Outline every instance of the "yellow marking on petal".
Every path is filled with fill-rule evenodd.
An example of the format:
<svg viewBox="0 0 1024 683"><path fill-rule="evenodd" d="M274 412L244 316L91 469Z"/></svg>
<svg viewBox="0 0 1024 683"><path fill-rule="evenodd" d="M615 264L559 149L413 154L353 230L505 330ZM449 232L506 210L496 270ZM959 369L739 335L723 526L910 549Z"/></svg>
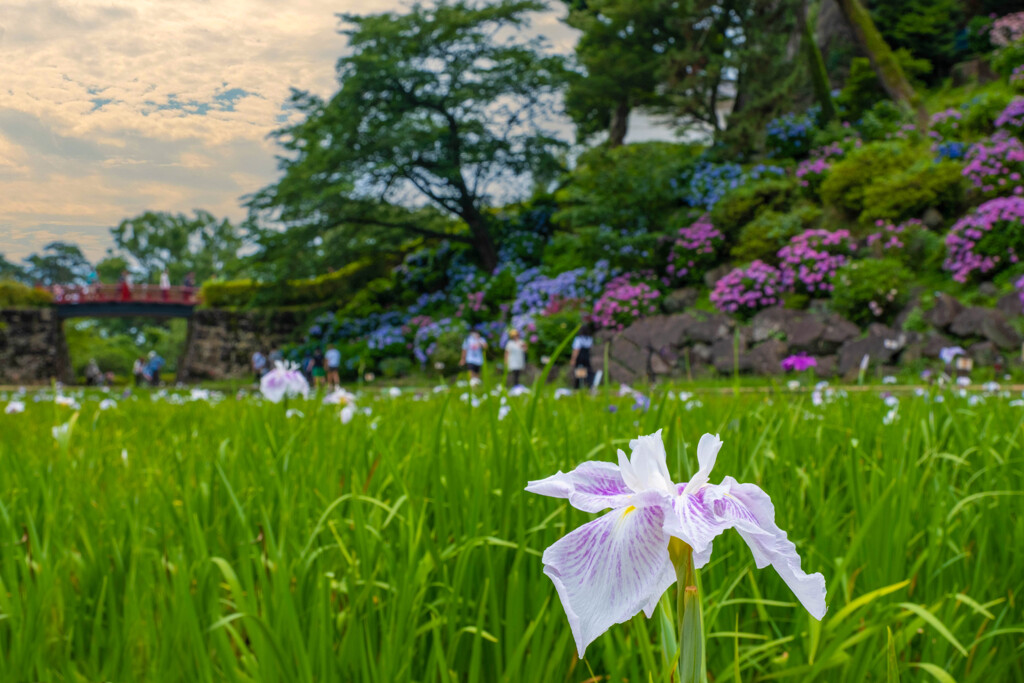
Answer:
<svg viewBox="0 0 1024 683"><path fill-rule="evenodd" d="M632 512L636 510L635 506L630 505L623 510L622 516L623 518L625 517Z"/></svg>

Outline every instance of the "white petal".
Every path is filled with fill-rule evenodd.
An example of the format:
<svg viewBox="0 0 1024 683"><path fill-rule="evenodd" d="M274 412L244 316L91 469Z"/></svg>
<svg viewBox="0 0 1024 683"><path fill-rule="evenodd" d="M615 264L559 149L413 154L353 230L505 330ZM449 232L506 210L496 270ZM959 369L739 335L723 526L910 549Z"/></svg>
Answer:
<svg viewBox="0 0 1024 683"><path fill-rule="evenodd" d="M625 483L632 491L637 492L643 490L643 484L635 471L632 463L626 454L621 449L617 451L620 473Z"/></svg>
<svg viewBox="0 0 1024 683"><path fill-rule="evenodd" d="M701 438L698 444L697 452L699 465L698 471L687 484L684 493L694 495L700 487L708 483L711 472L714 466L723 443L718 436L706 433Z"/></svg>
<svg viewBox="0 0 1024 683"><path fill-rule="evenodd" d="M656 503L650 505L613 511L575 530L547 549L544 554L545 573L552 579L567 615L580 658L584 655L587 646L614 624L625 622L641 611L652 612L657 599L675 582L675 573L668 556L668 537L662 529L664 513L660 505ZM650 502L662 500L659 494L646 494Z"/></svg>
<svg viewBox="0 0 1024 683"><path fill-rule="evenodd" d="M661 435L661 429L653 434L639 437L630 441L631 458L633 469L643 488L634 490L659 489L668 489L671 485L671 479L668 471L666 454Z"/></svg>
<svg viewBox="0 0 1024 683"><path fill-rule="evenodd" d="M750 547L758 568L772 565L812 616L820 620L824 615L826 590L823 576L819 573L808 575L802 571L800 558L794 545L774 522L774 509L769 497L755 484L740 484L731 477L726 477L721 485L708 485L699 489L696 495L683 494L673 500L673 514L666 521L665 529L668 533L681 539L693 548L695 566L702 568L710 558L713 538L730 528L735 528Z"/></svg>
<svg viewBox="0 0 1024 683"><path fill-rule="evenodd" d="M576 508L586 512L597 512L610 508L620 508L628 505L634 493L626 484L617 465L605 462L589 461L583 463L569 473L560 472L543 480L530 481L525 490L532 493L558 498L566 498Z"/></svg>

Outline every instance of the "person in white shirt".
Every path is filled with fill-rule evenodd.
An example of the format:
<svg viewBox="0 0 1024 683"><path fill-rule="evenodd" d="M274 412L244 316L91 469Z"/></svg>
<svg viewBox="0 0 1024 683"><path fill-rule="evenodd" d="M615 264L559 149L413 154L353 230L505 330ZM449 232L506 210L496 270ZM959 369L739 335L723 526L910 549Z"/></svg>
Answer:
<svg viewBox="0 0 1024 683"><path fill-rule="evenodd" d="M159 286L161 293L161 297L164 302L169 301L170 287L171 287L170 282L169 274L166 268L161 271L159 282Z"/></svg>
<svg viewBox="0 0 1024 683"><path fill-rule="evenodd" d="M326 376L326 381L328 386L333 386L336 390L340 385L340 373L341 353L333 344L329 344L325 354Z"/></svg>
<svg viewBox="0 0 1024 683"><path fill-rule="evenodd" d="M508 334L509 338L505 346L505 365L511 380L511 385L516 386L520 384L520 375L525 368L527 345L525 341L521 340L517 329L511 329Z"/></svg>

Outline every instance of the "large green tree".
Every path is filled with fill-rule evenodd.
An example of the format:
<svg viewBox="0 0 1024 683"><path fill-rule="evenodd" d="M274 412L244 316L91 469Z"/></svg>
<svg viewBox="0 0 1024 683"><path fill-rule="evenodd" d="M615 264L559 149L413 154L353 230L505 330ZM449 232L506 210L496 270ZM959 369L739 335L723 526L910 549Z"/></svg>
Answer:
<svg viewBox="0 0 1024 683"><path fill-rule="evenodd" d="M79 284L84 283L93 267L77 245L61 241L55 241L46 245L40 253L33 254L26 258L26 273L29 279L48 285L59 284Z"/></svg>
<svg viewBox="0 0 1024 683"><path fill-rule="evenodd" d="M505 0L487 5L463 1L443 1L433 6L413 5L406 14L387 13L364 16L343 14L350 51L336 64L340 90L327 101L306 92L294 92L291 102L304 116L304 121L275 133L288 155L280 159L281 179L248 199L255 221L326 230L348 226L396 231L412 236L447 238L471 244L484 268L493 269L498 261L487 203L526 192L531 181L551 179L559 168L563 143L547 127L565 79L564 59L543 54L543 39L524 40L515 32L544 4L530 0ZM395 216L391 203L411 208L428 204L460 220L465 227L452 233Z"/></svg>
<svg viewBox="0 0 1024 683"><path fill-rule="evenodd" d="M584 139L597 133L607 131L609 147L621 146L627 133L630 113L637 108L650 107L664 103L665 56L680 41L678 27L685 24L685 4L674 0L567 0L569 10L566 23L582 32L575 48L576 61L584 72L572 75L566 94L566 110L577 126L578 137Z"/></svg>
<svg viewBox="0 0 1024 683"><path fill-rule="evenodd" d="M25 269L21 266L6 259L4 255L0 253L0 280L12 280L26 283L29 279Z"/></svg>
<svg viewBox="0 0 1024 683"><path fill-rule="evenodd" d="M131 269L140 280L154 282L165 267L173 281L180 283L187 273L195 272L197 284L215 275L229 278L237 274L241 263L238 253L244 243L240 231L228 219L218 219L205 210L197 210L191 215L149 211L124 221L110 231L116 246L110 256L127 257L132 265ZM104 271L111 270L119 265L109 259L104 262Z"/></svg>

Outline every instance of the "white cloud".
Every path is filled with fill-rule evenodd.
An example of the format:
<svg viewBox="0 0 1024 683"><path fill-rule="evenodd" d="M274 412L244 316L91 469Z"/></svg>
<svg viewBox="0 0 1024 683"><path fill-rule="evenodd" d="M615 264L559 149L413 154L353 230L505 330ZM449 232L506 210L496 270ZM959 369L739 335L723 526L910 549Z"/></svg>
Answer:
<svg viewBox="0 0 1024 683"><path fill-rule="evenodd" d="M336 12L370 13L401 8L405 3L389 0L0 0L0 41L4 76L0 83L0 252L15 260L37 250L56 236L81 242L90 258L99 258L109 244L108 229L121 220L148 209L188 212L197 207L238 220L245 216L238 199L275 179L277 146L266 136L294 113L281 109L293 87L328 96L335 88L334 64L345 48ZM575 37L552 12L537 17L533 24L558 50L570 51Z"/></svg>

